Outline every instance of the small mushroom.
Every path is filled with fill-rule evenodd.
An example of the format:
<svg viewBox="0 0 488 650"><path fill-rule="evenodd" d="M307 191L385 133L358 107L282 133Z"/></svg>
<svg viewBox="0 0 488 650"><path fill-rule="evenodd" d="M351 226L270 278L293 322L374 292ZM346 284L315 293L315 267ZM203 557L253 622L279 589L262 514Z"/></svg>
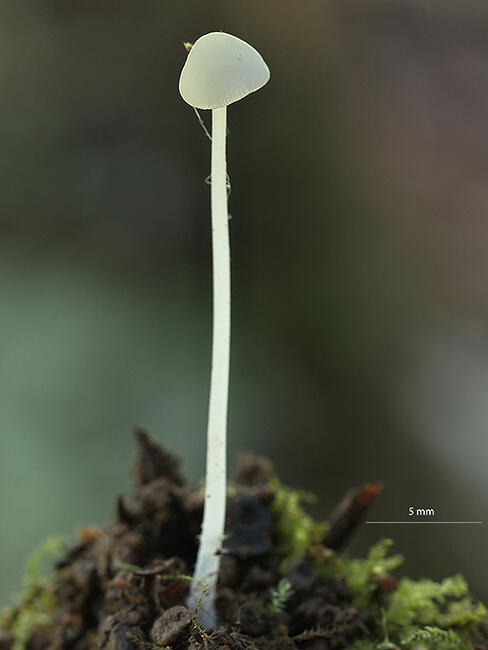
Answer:
<svg viewBox="0 0 488 650"><path fill-rule="evenodd" d="M184 100L196 109L212 109L211 194L213 270L213 322L212 365L207 433L206 488L202 530L194 574L187 606L192 609L198 608L198 622L205 627L213 627L217 622L215 607L216 587L221 557L218 553L223 543L226 511L226 447L230 349L230 305L231 293L227 195L226 144L226 111L228 105L259 89L269 80L270 72L260 54L251 46L237 37L221 32L212 32L199 38L191 48L180 76L179 89Z"/></svg>
<svg viewBox="0 0 488 650"><path fill-rule="evenodd" d="M180 77L179 87L180 93L184 100L193 107L201 109L215 109L224 107L241 99L265 85L270 77L270 71L260 54L250 45L237 37L221 32L213 32L200 37L191 47Z"/></svg>

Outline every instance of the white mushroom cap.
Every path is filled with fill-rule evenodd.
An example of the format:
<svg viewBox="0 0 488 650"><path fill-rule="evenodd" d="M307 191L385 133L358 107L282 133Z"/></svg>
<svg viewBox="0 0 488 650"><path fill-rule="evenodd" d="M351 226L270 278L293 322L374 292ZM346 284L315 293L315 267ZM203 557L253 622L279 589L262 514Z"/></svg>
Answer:
<svg viewBox="0 0 488 650"><path fill-rule="evenodd" d="M265 85L270 77L270 71L260 54L246 42L232 35L221 32L212 32L201 37L195 42L189 53L181 74L179 84L180 94L187 103L196 108L211 109L223 107L241 99Z"/></svg>

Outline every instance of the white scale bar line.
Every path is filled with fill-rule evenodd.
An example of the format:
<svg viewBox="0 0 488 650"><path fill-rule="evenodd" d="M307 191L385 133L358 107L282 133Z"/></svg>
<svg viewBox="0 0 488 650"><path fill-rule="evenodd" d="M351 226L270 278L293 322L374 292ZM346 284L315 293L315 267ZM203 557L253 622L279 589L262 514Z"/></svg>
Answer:
<svg viewBox="0 0 488 650"><path fill-rule="evenodd" d="M482 524L482 521L366 521L365 524Z"/></svg>

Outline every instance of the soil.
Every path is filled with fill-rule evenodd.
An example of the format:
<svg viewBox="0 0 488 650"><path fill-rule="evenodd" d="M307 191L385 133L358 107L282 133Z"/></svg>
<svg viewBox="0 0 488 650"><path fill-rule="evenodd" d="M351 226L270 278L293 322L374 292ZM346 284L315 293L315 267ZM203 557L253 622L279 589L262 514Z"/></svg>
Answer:
<svg viewBox="0 0 488 650"><path fill-rule="evenodd" d="M27 650L139 650L145 647L197 650L204 648L310 650L346 649L358 638L381 638L380 609L386 596L396 588L396 580L386 575L373 596L373 607L362 608L353 605L353 596L344 579L336 578L326 581L320 578L312 560L304 554L294 558L286 567L286 601L277 606L273 600L283 575L283 557L275 550L280 543L272 506L275 494L269 480L273 470L271 463L264 459L248 456L241 461L235 487L229 492L227 534L223 549L217 601L220 627L206 631L196 624L195 613L185 607L201 524L203 505L202 494L188 485L180 474L177 461L140 429L136 433L138 448L133 468L134 500L130 505L123 496L116 501L116 521L104 529L85 527L78 532L78 544L68 550L58 564L52 587L56 602L53 623L37 629L26 643ZM374 484L347 496L333 514L328 534L330 546L342 546L357 522L360 513L379 492L379 485ZM3 631L0 635L0 650L12 647L13 638Z"/></svg>

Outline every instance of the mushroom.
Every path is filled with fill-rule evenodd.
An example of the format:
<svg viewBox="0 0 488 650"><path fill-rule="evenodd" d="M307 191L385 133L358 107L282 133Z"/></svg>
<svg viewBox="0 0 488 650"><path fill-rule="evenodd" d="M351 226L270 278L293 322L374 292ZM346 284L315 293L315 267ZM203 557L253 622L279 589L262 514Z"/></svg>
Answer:
<svg viewBox="0 0 488 650"><path fill-rule="evenodd" d="M228 223L226 153L226 114L227 106L266 85L270 75L269 69L259 53L243 40L224 32L212 32L199 38L191 48L180 76L179 91L184 100L196 109L212 109L211 182L211 206L213 273L213 323L211 379L207 434L206 487L201 537L195 569L187 605L192 609L198 608L197 621L206 628L216 626L215 596L221 557L219 553L224 537L226 506L226 448L230 345L230 253Z"/></svg>

